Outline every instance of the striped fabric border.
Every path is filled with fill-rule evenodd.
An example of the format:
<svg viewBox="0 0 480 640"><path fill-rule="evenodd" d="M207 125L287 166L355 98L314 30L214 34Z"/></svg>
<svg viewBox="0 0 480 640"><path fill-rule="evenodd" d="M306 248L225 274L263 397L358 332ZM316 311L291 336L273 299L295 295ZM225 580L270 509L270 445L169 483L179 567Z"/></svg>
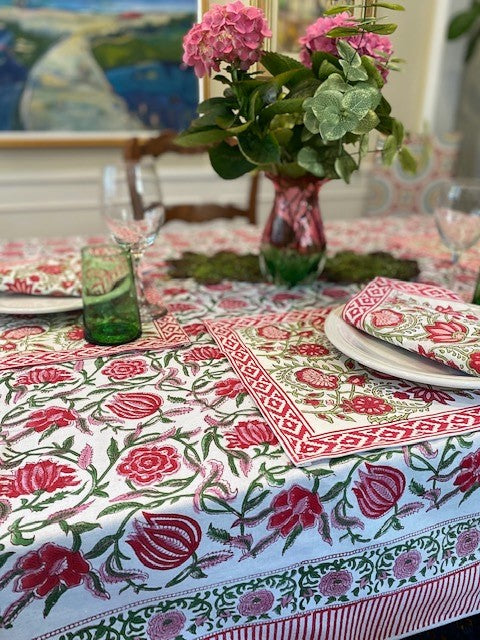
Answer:
<svg viewBox="0 0 480 640"><path fill-rule="evenodd" d="M404 589L394 593L352 603L344 606L310 612L303 615L260 624L256 624L228 630L204 637L203 640L347 640L394 640L474 614L480 611L480 565L476 564L443 577Z"/></svg>

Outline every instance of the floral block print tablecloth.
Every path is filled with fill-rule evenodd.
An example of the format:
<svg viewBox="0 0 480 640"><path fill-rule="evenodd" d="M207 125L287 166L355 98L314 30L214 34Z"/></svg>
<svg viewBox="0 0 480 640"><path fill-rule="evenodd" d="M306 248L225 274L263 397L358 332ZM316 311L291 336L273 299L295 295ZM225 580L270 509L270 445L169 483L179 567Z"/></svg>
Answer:
<svg viewBox="0 0 480 640"><path fill-rule="evenodd" d="M376 278L346 304L343 310L343 318L351 324L372 336L459 370L471 375L480 375L480 306L456 301L449 293L421 283L405 283L385 278Z"/></svg>
<svg viewBox="0 0 480 640"><path fill-rule="evenodd" d="M225 355L205 329L205 318L278 314L327 307L354 294L358 289L321 282L288 290L265 284L228 283L201 287L190 281L168 281L162 272L162 260L198 246L213 253L221 247L251 250L258 246L258 230L227 225L166 229L148 259L158 290L192 341L175 349L107 355L81 361L45 364L41 376L32 374L39 366L3 371L0 381L1 430L4 442L0 455L0 636L13 640L90 640L104 638L140 640L346 640L386 640L480 610L480 516L478 502L480 479L480 434L474 432L333 458L301 468L294 467ZM357 235L341 223L327 226L333 247L355 247L358 238L366 237L365 250L382 247L400 254L406 251L398 221L371 220L359 222ZM430 233L422 221L406 222L413 247L424 248L422 278L428 279L447 256L418 240ZM413 403L446 407L452 402L450 391L399 382L398 392ZM464 288L471 287L478 256L472 252ZM10 243L3 246L3 253L22 249Z"/></svg>
<svg viewBox="0 0 480 640"><path fill-rule="evenodd" d="M267 422L279 438L292 462L299 465L382 447L411 444L448 435L457 435L480 428L480 391L436 391L364 368L334 348L324 334L324 323L331 307L316 310L206 321L206 326L230 361L248 392L252 396Z"/></svg>
<svg viewBox="0 0 480 640"><path fill-rule="evenodd" d="M33 260L27 256L20 261L10 260L0 261L0 292L6 292L10 294L46 295L59 296L81 296L81 279L80 274L81 268L79 251L61 255L54 259L47 257Z"/></svg>

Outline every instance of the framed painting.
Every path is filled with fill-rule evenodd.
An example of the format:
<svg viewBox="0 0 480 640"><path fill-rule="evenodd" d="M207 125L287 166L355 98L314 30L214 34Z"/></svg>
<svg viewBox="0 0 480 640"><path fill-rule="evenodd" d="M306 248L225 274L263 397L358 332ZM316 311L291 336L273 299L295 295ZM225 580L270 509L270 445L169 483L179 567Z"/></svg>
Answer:
<svg viewBox="0 0 480 640"><path fill-rule="evenodd" d="M199 97L199 84L191 68L183 68L181 64L183 35L197 19L199 8L197 0L0 0L0 147L16 141L14 146L59 145L122 143L133 132L149 132L167 128L181 131L194 116Z"/></svg>

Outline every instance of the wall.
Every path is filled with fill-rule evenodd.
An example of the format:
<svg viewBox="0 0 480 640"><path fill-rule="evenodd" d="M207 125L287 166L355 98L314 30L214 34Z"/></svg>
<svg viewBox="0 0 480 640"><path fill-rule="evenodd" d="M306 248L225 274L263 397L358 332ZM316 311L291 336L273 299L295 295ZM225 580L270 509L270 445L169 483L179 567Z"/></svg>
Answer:
<svg viewBox="0 0 480 640"><path fill-rule="evenodd" d="M38 147L33 149L19 148L0 148L0 237L78 233L95 233L103 230L99 209L99 178L102 165L120 157L120 149L111 147L81 148L53 148ZM443 52L446 14L445 7L452 8L457 0L403 0L408 11L390 13L390 18L400 25L394 37L397 56L407 59L404 71L392 75L386 90L395 112L413 130L421 129L425 119L433 117L432 105L437 105L438 81L443 71L437 59ZM224 201L241 201L245 191L242 180L223 181L215 176L206 161L200 163L197 158L193 161L164 160L159 164L167 203L181 202L185 199L211 199L212 194ZM354 218L360 214L365 193L365 180L361 174L349 186L337 181L327 185L323 191L321 205L327 219ZM271 186L264 180L259 198L261 222L266 218L271 200ZM443 104L456 99L452 92L442 97Z"/></svg>

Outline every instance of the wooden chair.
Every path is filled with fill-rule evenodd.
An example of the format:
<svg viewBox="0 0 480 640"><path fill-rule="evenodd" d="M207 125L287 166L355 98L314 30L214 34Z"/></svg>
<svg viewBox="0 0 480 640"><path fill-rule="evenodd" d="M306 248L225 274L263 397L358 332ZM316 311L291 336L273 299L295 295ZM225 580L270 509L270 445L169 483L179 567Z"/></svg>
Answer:
<svg viewBox="0 0 480 640"><path fill-rule="evenodd" d="M247 204L245 208L232 204L205 203L193 204L179 204L166 207L166 221L175 220L181 220L189 222L201 222L219 218L233 218L237 216L246 217L251 224L255 224L256 216L258 185L258 174L251 174ZM152 157L157 158L166 153L172 153L185 155L200 154L204 153L208 150L208 146L200 146L192 148L183 147L175 143L176 132L167 130L155 137L145 139L133 138L128 140L123 150L123 156L126 161L138 161L144 157Z"/></svg>

